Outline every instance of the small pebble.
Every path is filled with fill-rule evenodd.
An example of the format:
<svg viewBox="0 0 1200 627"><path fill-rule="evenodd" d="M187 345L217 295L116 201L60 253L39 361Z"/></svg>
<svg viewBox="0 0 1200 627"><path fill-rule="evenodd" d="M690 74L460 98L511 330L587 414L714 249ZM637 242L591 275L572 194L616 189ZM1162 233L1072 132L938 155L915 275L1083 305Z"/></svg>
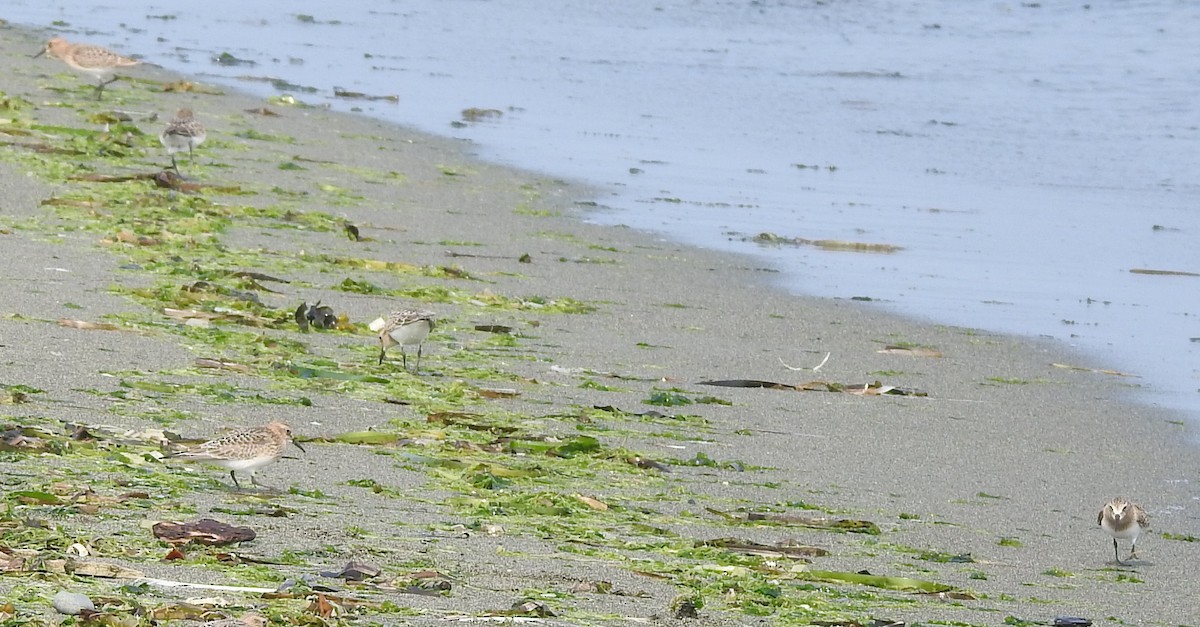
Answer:
<svg viewBox="0 0 1200 627"><path fill-rule="evenodd" d="M78 615L84 610L95 611L95 604L86 595L65 591L59 591L53 598L52 603L53 607L60 613L68 615Z"/></svg>

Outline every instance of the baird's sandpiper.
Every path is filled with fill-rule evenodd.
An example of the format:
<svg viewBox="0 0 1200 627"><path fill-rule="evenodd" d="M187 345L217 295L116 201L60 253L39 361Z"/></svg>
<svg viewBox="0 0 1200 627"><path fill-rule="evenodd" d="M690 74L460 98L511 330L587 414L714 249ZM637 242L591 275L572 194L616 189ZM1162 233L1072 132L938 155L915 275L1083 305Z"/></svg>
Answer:
<svg viewBox="0 0 1200 627"><path fill-rule="evenodd" d="M1097 518L1098 525L1113 537L1114 554L1118 565L1124 565L1119 556L1117 539L1131 539L1130 559L1137 559L1136 550L1136 543L1139 536L1149 525L1149 517L1141 507L1123 498L1118 497L1107 503L1100 512Z"/></svg>
<svg viewBox="0 0 1200 627"><path fill-rule="evenodd" d="M390 314L386 321L381 319L374 322L370 328L378 332L381 348L379 363L382 364L385 356L386 350L392 346L399 345L401 350L403 367L407 370L407 359L405 346L417 345L417 358L415 370L418 374L423 342L434 327L434 313L428 311L406 310L400 310Z"/></svg>
<svg viewBox="0 0 1200 627"><path fill-rule="evenodd" d="M60 37L54 37L48 41L42 51L35 55L35 58L44 55L60 60L73 70L92 76L99 81L96 90L96 99L100 100L104 87L119 79L114 75L118 68L140 65L140 61L123 56L101 46L78 43L71 43Z"/></svg>
<svg viewBox="0 0 1200 627"><path fill-rule="evenodd" d="M303 451L303 447L293 440L292 430L287 424L277 421L273 421L264 425L219 437L203 443L191 449L171 456L187 461L196 461L208 463L229 469L234 485L240 489L235 472L240 471L249 473L252 483L257 486L271 488L258 482L255 471L277 460L283 453L290 441Z"/></svg>

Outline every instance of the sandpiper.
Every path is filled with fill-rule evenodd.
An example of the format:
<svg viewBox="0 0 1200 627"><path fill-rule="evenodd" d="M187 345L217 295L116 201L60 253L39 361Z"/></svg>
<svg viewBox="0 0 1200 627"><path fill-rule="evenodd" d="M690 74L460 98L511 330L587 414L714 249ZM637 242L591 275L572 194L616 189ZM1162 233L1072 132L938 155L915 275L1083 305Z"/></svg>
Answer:
<svg viewBox="0 0 1200 627"><path fill-rule="evenodd" d="M376 320L370 328L378 332L381 348L379 363L382 364L385 356L386 350L393 345L400 345L401 349L403 366L407 371L407 359L404 346L417 345L417 357L415 372L419 373L419 363L422 352L422 343L434 328L434 312L411 310L400 310L390 314L387 320Z"/></svg>
<svg viewBox="0 0 1200 627"><path fill-rule="evenodd" d="M240 489L240 485L236 477L236 471L249 472L252 483L257 486L270 488L258 482L255 473L258 469L273 462L282 455L289 442L304 450L293 438L291 429L288 425L278 421L274 421L261 426L225 435L203 443L187 451L179 453L172 456L188 461L197 461L209 463L229 469L234 485Z"/></svg>
<svg viewBox="0 0 1200 627"><path fill-rule="evenodd" d="M1137 559L1136 552L1136 543L1139 536L1149 525L1149 517L1141 507L1123 498L1118 497L1107 503L1100 512L1097 518L1097 524L1113 537L1114 554L1118 565L1127 565L1119 559L1118 544L1117 539L1131 539L1130 559Z"/></svg>
<svg viewBox="0 0 1200 627"><path fill-rule="evenodd" d="M90 75L99 81L96 90L96 100L101 98L104 87L119 79L114 74L118 68L139 65L140 61L122 56L104 47L89 44L71 43L61 37L54 37L48 41L42 51L33 57L45 55L62 61L73 70Z"/></svg>
<svg viewBox="0 0 1200 627"><path fill-rule="evenodd" d="M193 160L193 150L206 140L206 129L200 122L195 119L193 112L190 108L182 108L177 113L175 118L166 127L159 136L160 142L166 149L172 160L172 167L178 175L179 171L175 154L186 149L189 153L189 161Z"/></svg>

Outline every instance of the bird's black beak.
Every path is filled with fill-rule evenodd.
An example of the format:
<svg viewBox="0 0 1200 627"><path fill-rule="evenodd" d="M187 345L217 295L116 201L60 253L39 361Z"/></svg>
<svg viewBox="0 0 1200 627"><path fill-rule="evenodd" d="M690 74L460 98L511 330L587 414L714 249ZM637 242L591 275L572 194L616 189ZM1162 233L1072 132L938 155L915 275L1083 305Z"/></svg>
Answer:
<svg viewBox="0 0 1200 627"><path fill-rule="evenodd" d="M36 54L31 57L32 58L37 58L45 54L46 53L46 49L44 48Z"/></svg>
<svg viewBox="0 0 1200 627"><path fill-rule="evenodd" d="M303 448L299 442L293 439L292 442L296 447L302 451L302 452L307 453L306 449Z"/></svg>

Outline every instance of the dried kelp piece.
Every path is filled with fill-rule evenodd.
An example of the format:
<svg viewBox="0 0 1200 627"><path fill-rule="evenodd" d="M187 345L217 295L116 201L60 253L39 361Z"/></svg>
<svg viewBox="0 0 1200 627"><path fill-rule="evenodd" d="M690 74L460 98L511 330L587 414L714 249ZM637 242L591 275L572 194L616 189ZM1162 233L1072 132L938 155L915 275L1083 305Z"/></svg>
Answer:
<svg viewBox="0 0 1200 627"><path fill-rule="evenodd" d="M828 550L819 547L796 544L792 541L784 541L776 545L769 545L736 538L719 538L711 540L698 541L697 545L721 548L753 556L772 558L781 558L800 559L808 561L804 558L825 556L829 554Z"/></svg>
<svg viewBox="0 0 1200 627"><path fill-rule="evenodd" d="M125 330L121 327L111 323L99 323L87 321L62 318L58 321L58 325L63 327L84 330L99 330L114 331Z"/></svg>
<svg viewBox="0 0 1200 627"><path fill-rule="evenodd" d="M942 352L932 348L894 345L889 345L875 352L882 354L898 354L932 358L940 358L944 357Z"/></svg>
<svg viewBox="0 0 1200 627"><path fill-rule="evenodd" d="M190 523L160 522L152 526L152 533L158 538L173 544L195 543L213 546L221 546L235 543L251 541L257 537L255 531L248 527L239 527L211 519L205 518Z"/></svg>
<svg viewBox="0 0 1200 627"><path fill-rule="evenodd" d="M631 412L609 405L602 406L594 405L593 409L610 413L619 414L627 416L642 417L670 419L676 419L675 415L667 414L654 410L643 412Z"/></svg>
<svg viewBox="0 0 1200 627"><path fill-rule="evenodd" d="M812 246L831 251L840 251L890 254L904 250L901 246L886 244L858 242L841 240L822 239L816 240L798 237L790 238L767 232L763 232L749 240L762 244L781 245Z"/></svg>
<svg viewBox="0 0 1200 627"><path fill-rule="evenodd" d="M812 624L821 627L906 627L906 622L887 619L872 619L867 622L862 622L854 620L814 620Z"/></svg>
<svg viewBox="0 0 1200 627"><path fill-rule="evenodd" d="M747 521L764 521L811 528L845 531L853 533L863 533L871 535L880 535L881 531L875 523L863 520L839 519L793 515L748 512L746 516Z"/></svg>
<svg viewBox="0 0 1200 627"><path fill-rule="evenodd" d="M251 368L243 364L212 358L194 358L194 365L201 368L224 369L239 372L250 372Z"/></svg>
<svg viewBox="0 0 1200 627"><path fill-rule="evenodd" d="M290 280L280 278L254 271L235 271L230 273L230 276L252 279L258 281L265 281L282 283L286 284L290 284Z"/></svg>
<svg viewBox="0 0 1200 627"><path fill-rule="evenodd" d="M357 226L353 224L349 223L344 223L344 229L349 239L357 242L362 240L360 232Z"/></svg>
<svg viewBox="0 0 1200 627"><path fill-rule="evenodd" d="M898 591L924 593L938 593L956 590L951 586L929 581L903 577L890 577L874 575L867 573L855 573L835 571L805 570L798 573L799 577L803 579L835 583L848 583Z"/></svg>
<svg viewBox="0 0 1200 627"><path fill-rule="evenodd" d="M704 508L710 513L721 517L732 522L767 522L785 525L854 533L863 533L871 535L880 535L881 531L875 523L863 520L839 519L782 514L751 512L744 513L744 517L738 514L718 510L714 508Z"/></svg>
<svg viewBox="0 0 1200 627"><path fill-rule="evenodd" d="M502 325L487 325L481 324L474 327L475 330L483 332L502 334L512 334L514 330L513 327Z"/></svg>
<svg viewBox="0 0 1200 627"><path fill-rule="evenodd" d="M350 581L363 581L378 576L381 571L378 567L358 561L351 561L344 566L342 570L336 573L328 572L320 572L323 577L338 578Z"/></svg>
<svg viewBox="0 0 1200 627"><path fill-rule="evenodd" d="M369 95L364 93L351 91L346 90L340 87L333 87L333 95L338 98L374 101L385 101L398 103L399 99L399 95Z"/></svg>
<svg viewBox="0 0 1200 627"><path fill-rule="evenodd" d="M1066 616L1059 616L1054 619L1053 627L1090 627L1094 623L1089 619L1080 617Z"/></svg>
<svg viewBox="0 0 1200 627"><path fill-rule="evenodd" d="M882 384L879 380L872 383L846 384L822 381L812 381L795 385L769 381L745 379L705 381L696 383L700 385L743 388L761 388L796 391L819 391L845 393L860 395L889 395L926 397L929 393L913 388L904 388Z"/></svg>
<svg viewBox="0 0 1200 627"><path fill-rule="evenodd" d="M1098 369L1059 363L1051 363L1053 367L1064 369L1116 376L1136 378L1141 378L1140 375L1109 369ZM1195 338L1193 341L1197 341Z"/></svg>
<svg viewBox="0 0 1200 627"><path fill-rule="evenodd" d="M576 436L564 439L557 436L527 436L525 437L501 437L488 444L484 450L514 454L539 454L563 458L571 458L580 454L594 453L600 451L600 444L596 438L589 436Z"/></svg>
<svg viewBox="0 0 1200 627"><path fill-rule="evenodd" d="M484 431L499 434L510 434L519 430L515 427L477 422L473 419L483 418L480 414L448 411L432 413L427 416L427 422L431 424L440 424L450 426L457 426L476 431Z"/></svg>
<svg viewBox="0 0 1200 627"><path fill-rule="evenodd" d="M258 107L260 108L245 109L246 112L257 115L261 115L267 117L280 117L280 114L268 108L264 107Z"/></svg>
<svg viewBox="0 0 1200 627"><path fill-rule="evenodd" d="M1200 277L1200 273L1186 271L1164 270L1137 268L1128 270L1130 273L1146 275L1175 276Z"/></svg>
<svg viewBox="0 0 1200 627"><path fill-rule="evenodd" d="M520 394L518 390L510 388L484 388L482 387L475 390L481 397L488 398L514 398L519 396Z"/></svg>
<svg viewBox="0 0 1200 627"><path fill-rule="evenodd" d="M726 387L749 388L763 388L778 389L797 390L796 386L782 383L761 380L741 379L729 380L705 381L698 382L698 385L706 385Z"/></svg>

